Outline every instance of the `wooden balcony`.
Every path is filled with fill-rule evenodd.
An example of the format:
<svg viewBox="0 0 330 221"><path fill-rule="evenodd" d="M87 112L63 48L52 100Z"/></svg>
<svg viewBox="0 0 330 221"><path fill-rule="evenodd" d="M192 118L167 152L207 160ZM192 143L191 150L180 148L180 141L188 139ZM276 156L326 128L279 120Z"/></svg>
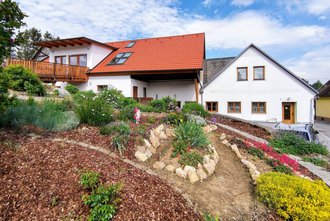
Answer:
<svg viewBox="0 0 330 221"><path fill-rule="evenodd" d="M65 81L66 82L85 82L89 79L86 73L88 71L88 67L82 66L77 66L61 64L31 60L11 59L7 59L7 65L20 65L28 69L37 74L42 81L47 82Z"/></svg>

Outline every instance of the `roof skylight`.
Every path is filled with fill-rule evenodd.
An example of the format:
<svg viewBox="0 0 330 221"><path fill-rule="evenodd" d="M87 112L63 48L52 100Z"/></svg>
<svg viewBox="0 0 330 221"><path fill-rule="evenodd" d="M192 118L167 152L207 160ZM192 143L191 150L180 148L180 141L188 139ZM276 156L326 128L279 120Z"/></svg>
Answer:
<svg viewBox="0 0 330 221"><path fill-rule="evenodd" d="M129 48L133 47L136 42L134 41L130 42L129 42L126 47L127 48Z"/></svg>
<svg viewBox="0 0 330 221"><path fill-rule="evenodd" d="M115 58L113 58L109 64L110 65L122 64L126 62L126 61L132 54L132 52L128 52L124 53L120 53L115 56Z"/></svg>

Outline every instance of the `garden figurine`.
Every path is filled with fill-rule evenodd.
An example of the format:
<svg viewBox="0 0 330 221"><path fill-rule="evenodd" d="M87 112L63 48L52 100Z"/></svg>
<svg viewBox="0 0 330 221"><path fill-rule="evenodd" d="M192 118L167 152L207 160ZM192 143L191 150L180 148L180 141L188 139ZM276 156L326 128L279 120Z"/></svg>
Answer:
<svg viewBox="0 0 330 221"><path fill-rule="evenodd" d="M137 125L140 121L141 113L140 111L136 106L133 111L134 113L134 120Z"/></svg>

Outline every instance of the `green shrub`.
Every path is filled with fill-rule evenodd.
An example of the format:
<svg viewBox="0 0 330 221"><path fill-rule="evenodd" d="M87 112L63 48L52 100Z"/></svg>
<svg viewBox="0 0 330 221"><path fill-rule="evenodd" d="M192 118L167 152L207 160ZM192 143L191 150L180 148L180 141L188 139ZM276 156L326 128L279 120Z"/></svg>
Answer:
<svg viewBox="0 0 330 221"><path fill-rule="evenodd" d="M86 205L90 207L91 208L91 212L88 218L88 220L92 221L101 220L109 220L113 218L116 212L118 203L120 202L120 199L119 194L122 188L121 184L113 184L115 185L103 186L105 185L100 185L93 191L91 195L83 197L84 203Z"/></svg>
<svg viewBox="0 0 330 221"><path fill-rule="evenodd" d="M37 75L31 72L30 70L26 69L22 66L9 66L4 69L5 74L8 78L9 84L9 88L10 88L17 91L25 91L30 95L35 95L42 96L46 95L46 91L40 80Z"/></svg>
<svg viewBox="0 0 330 221"><path fill-rule="evenodd" d="M156 118L152 116L147 116L146 121L148 122L146 123L153 124L156 122Z"/></svg>
<svg viewBox="0 0 330 221"><path fill-rule="evenodd" d="M129 135L130 133L130 126L124 122L116 122L109 124L100 128L100 133L103 135L111 135L115 134L124 135Z"/></svg>
<svg viewBox="0 0 330 221"><path fill-rule="evenodd" d="M164 121L165 121L166 124L179 125L181 123L185 122L186 120L186 116L182 113L181 112L179 113L171 112L173 113L169 113L167 117L166 117Z"/></svg>
<svg viewBox="0 0 330 221"><path fill-rule="evenodd" d="M66 90L71 94L75 94L79 92L79 90L77 86L72 84L68 84L65 88L65 90Z"/></svg>
<svg viewBox="0 0 330 221"><path fill-rule="evenodd" d="M110 105L114 108L118 109L123 107L123 101L124 99L126 103L128 101L122 93L121 91L114 88L110 88L112 89L103 90L99 93L98 97L106 103Z"/></svg>
<svg viewBox="0 0 330 221"><path fill-rule="evenodd" d="M307 221L311 220L326 221L330 220L330 190L322 181L312 181L298 177L280 173L270 172L272 173L261 174L257 181L257 194L261 201L263 202L271 208L275 209L278 215L282 216L286 220L294 220Z"/></svg>
<svg viewBox="0 0 330 221"><path fill-rule="evenodd" d="M182 154L180 159L179 162L182 165L188 165L197 168L197 166L200 162L201 165L203 162L203 158L199 153L195 152L187 152Z"/></svg>
<svg viewBox="0 0 330 221"><path fill-rule="evenodd" d="M248 149L248 153L254 156L259 158L260 159L264 159L265 156L263 151L257 148L251 147L249 148Z"/></svg>
<svg viewBox="0 0 330 221"><path fill-rule="evenodd" d="M138 106L137 106L140 110L142 112L156 112L155 108L149 105L146 105L138 104Z"/></svg>
<svg viewBox="0 0 330 221"><path fill-rule="evenodd" d="M197 115L204 117L208 115L208 114L207 110L206 112L203 106L195 102L190 102L192 103L185 103L182 109L183 112L186 113L190 114Z"/></svg>
<svg viewBox="0 0 330 221"><path fill-rule="evenodd" d="M58 89L54 89L53 94L55 97L59 97L59 93L60 94Z"/></svg>
<svg viewBox="0 0 330 221"><path fill-rule="evenodd" d="M207 221L219 221L219 216L214 217L209 213L204 213L204 220Z"/></svg>
<svg viewBox="0 0 330 221"><path fill-rule="evenodd" d="M82 188L89 189L95 189L99 183L100 175L98 172L91 171L89 170L85 170L80 176L80 184L84 187Z"/></svg>
<svg viewBox="0 0 330 221"><path fill-rule="evenodd" d="M312 142L307 142L302 138L292 133L283 133L281 134L275 138L270 140L270 144L276 149L280 150L281 152L296 155L302 155L316 153L324 155L328 155L329 153L325 146Z"/></svg>
<svg viewBox="0 0 330 221"><path fill-rule="evenodd" d="M118 118L122 121L133 121L134 119L134 110L135 106L133 105L130 105L123 107L120 111Z"/></svg>
<svg viewBox="0 0 330 221"><path fill-rule="evenodd" d="M326 161L318 158L312 157L303 157L303 161L310 162L314 164L315 165L322 167L326 167L330 164Z"/></svg>
<svg viewBox="0 0 330 221"><path fill-rule="evenodd" d="M113 113L113 109L111 105L111 104L104 102L103 99L93 93L94 92L88 91L90 92L80 92L74 95L73 99L75 108L74 109L75 111L78 115L79 116L82 123L86 123L92 125L100 126L105 125L113 121L114 120Z"/></svg>
<svg viewBox="0 0 330 221"><path fill-rule="evenodd" d="M128 106L138 106L140 105L135 99L127 97L125 97L121 99L121 106L122 104L121 108Z"/></svg>
<svg viewBox="0 0 330 221"><path fill-rule="evenodd" d="M294 174L293 173L292 169L287 166L283 164L278 160L272 159L267 159L266 161L268 165L270 165L272 167L273 171L282 173L292 175L290 174Z"/></svg>
<svg viewBox="0 0 330 221"><path fill-rule="evenodd" d="M142 136L146 134L146 127L143 125L140 125L136 126L134 130L135 130L135 133L141 135Z"/></svg>
<svg viewBox="0 0 330 221"><path fill-rule="evenodd" d="M116 212L116 207L112 205L110 205L106 204L108 205L103 205L94 207L91 211L90 215L88 217L88 221L107 221L111 220L114 216Z"/></svg>
<svg viewBox="0 0 330 221"><path fill-rule="evenodd" d="M149 102L149 106L151 106L154 110L156 112L166 112L166 104L164 100L162 99L155 99L157 100L153 100Z"/></svg>
<svg viewBox="0 0 330 221"><path fill-rule="evenodd" d="M175 156L179 153L183 154L187 148L206 148L209 143L210 143L202 128L196 124L191 122L186 122L181 124L176 127L174 132L175 136L173 145L174 147L173 155Z"/></svg>

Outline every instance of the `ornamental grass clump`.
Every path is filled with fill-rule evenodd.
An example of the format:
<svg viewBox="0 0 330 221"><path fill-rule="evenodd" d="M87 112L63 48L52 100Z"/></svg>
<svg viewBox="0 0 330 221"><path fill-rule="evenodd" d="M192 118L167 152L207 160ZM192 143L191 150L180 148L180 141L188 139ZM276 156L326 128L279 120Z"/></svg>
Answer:
<svg viewBox="0 0 330 221"><path fill-rule="evenodd" d="M173 156L175 156L178 154L184 154L187 150L188 148L205 149L210 142L207 137L202 128L202 127L193 122L185 122L180 124L176 127L176 128L174 132L175 136L173 145L174 147Z"/></svg>
<svg viewBox="0 0 330 221"><path fill-rule="evenodd" d="M256 192L260 200L268 206L276 211L277 214L281 216L284 220L305 221L315 220L320 221L326 221L330 220L330 190L323 181L312 181L302 178L281 173L272 172L263 174L257 179L257 185Z"/></svg>

